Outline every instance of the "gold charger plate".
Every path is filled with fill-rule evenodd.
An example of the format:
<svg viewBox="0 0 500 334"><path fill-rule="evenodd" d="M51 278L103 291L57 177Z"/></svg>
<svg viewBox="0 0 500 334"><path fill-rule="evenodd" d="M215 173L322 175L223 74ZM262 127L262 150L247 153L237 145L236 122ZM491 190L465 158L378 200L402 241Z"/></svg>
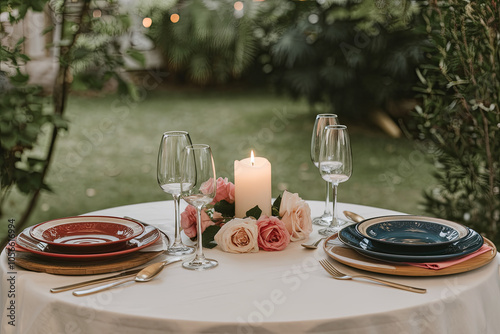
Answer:
<svg viewBox="0 0 500 334"><path fill-rule="evenodd" d="M154 247L168 242L164 236L161 236L154 244L139 251L128 254L122 257L90 261L86 261L74 262L70 261L38 256L29 252L24 252L16 251L15 256L15 264L18 266L28 270L60 275L91 275L109 273L133 268L148 262L160 255L163 254L164 250L154 251L147 251Z"/></svg>
<svg viewBox="0 0 500 334"><path fill-rule="evenodd" d="M497 250L494 244L489 240L484 237L484 243L493 248L487 252L463 262L454 265L449 267L437 270L429 269L391 262L383 261L367 257L359 253L355 250L345 245L338 239L338 235L335 234L325 240L323 248L327 255L339 262L348 266L372 272L394 275L405 276L439 276L467 272L481 267L491 262L497 254Z"/></svg>

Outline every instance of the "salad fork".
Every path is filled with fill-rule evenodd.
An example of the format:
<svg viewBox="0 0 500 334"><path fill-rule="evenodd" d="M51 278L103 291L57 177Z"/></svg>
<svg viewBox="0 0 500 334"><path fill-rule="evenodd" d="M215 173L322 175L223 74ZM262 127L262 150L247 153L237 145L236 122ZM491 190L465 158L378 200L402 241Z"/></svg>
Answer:
<svg viewBox="0 0 500 334"><path fill-rule="evenodd" d="M321 265L333 278L341 280L350 280L356 278L362 278L367 280L371 280L384 285L404 290L417 293L426 293L426 289L415 287L410 286L389 281L370 276L364 275L348 275L343 273L333 266L328 260L324 259L319 261Z"/></svg>

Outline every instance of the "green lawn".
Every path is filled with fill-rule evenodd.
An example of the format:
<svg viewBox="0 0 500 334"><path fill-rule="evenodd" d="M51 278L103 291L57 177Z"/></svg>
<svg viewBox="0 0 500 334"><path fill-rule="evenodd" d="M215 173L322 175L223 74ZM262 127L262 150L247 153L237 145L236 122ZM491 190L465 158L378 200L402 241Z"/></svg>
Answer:
<svg viewBox="0 0 500 334"><path fill-rule="evenodd" d="M70 120L70 129L60 137L48 181L54 192L42 194L30 221L32 224L54 218L80 214L109 207L149 201L171 199L156 184L156 159L158 146L162 133L169 130L188 130L194 143L205 143L212 146L218 176L233 178L233 161L249 157L250 149L255 149L256 155L268 158L272 164L273 182L273 197L285 190L298 193L305 199L324 200L324 183L310 160L310 138L315 116L306 103L298 102L266 92L237 89L226 91L174 91L165 89L160 91L144 91L139 103L126 102L115 95L102 97L70 96L66 117ZM354 171L351 179L339 187L339 201L375 206L416 214L424 214L419 206L423 189L432 184L431 167L407 139L391 139L369 123L363 124L349 124L354 156ZM26 200L15 192L7 204L5 219L18 218ZM1 224L4 233L8 224Z"/></svg>

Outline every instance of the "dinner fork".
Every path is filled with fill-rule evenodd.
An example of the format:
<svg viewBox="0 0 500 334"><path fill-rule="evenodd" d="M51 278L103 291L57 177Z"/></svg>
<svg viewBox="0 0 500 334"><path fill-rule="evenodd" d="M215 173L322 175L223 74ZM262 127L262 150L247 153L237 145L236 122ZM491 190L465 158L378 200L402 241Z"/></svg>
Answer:
<svg viewBox="0 0 500 334"><path fill-rule="evenodd" d="M417 293L426 293L426 289L415 287L410 286L397 283L365 275L348 275L341 272L331 264L328 260L324 259L319 261L322 266L333 278L341 280L348 280L356 278L362 278L367 280L371 280L382 284L388 286L400 289Z"/></svg>
<svg viewBox="0 0 500 334"><path fill-rule="evenodd" d="M127 216L124 216L125 220L126 219L132 220L141 224L145 226L153 226L149 224L135 218ZM168 235L163 231L159 228L156 228L160 233L166 237L167 241L167 245L171 244L170 243L170 239Z"/></svg>

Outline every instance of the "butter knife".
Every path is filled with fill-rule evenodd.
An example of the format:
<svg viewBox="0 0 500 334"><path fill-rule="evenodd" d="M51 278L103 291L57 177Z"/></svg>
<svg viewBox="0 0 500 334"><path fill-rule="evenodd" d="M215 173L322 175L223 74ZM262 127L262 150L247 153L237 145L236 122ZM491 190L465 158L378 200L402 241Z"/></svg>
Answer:
<svg viewBox="0 0 500 334"><path fill-rule="evenodd" d="M119 279L126 277L133 276L139 272L145 267L141 267L141 268L125 271L121 273L110 276L105 277L76 283L63 286L50 289L50 292L55 293L66 291L77 288L95 284L98 283L106 282Z"/></svg>

